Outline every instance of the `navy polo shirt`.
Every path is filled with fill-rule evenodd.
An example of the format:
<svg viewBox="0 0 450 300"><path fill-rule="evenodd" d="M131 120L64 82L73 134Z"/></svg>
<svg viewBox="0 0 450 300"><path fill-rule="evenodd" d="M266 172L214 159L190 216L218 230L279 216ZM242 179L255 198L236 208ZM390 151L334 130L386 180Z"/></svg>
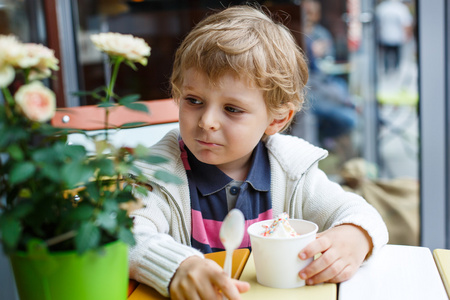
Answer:
<svg viewBox="0 0 450 300"><path fill-rule="evenodd" d="M225 250L219 238L220 228L225 217L230 209L235 208L241 210L245 218L245 234L240 248L250 247L250 241L247 231L248 226L262 220L272 219L272 205L270 191L270 165L267 150L264 143L260 142L254 149L251 160L251 167L247 179L243 182L235 181L220 170L216 166L203 163L196 159L186 146L180 141L181 154L187 173L191 202L191 242L193 247L205 253Z"/></svg>

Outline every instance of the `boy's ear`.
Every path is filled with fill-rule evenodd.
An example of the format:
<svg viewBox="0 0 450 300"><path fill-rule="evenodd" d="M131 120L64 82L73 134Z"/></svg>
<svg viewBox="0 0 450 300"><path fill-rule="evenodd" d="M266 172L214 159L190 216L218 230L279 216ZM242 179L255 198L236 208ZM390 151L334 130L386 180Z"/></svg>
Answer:
<svg viewBox="0 0 450 300"><path fill-rule="evenodd" d="M284 113L284 114L276 116L266 129L265 132L266 135L272 135L278 132L293 118L294 114L294 110L290 109L289 110Z"/></svg>

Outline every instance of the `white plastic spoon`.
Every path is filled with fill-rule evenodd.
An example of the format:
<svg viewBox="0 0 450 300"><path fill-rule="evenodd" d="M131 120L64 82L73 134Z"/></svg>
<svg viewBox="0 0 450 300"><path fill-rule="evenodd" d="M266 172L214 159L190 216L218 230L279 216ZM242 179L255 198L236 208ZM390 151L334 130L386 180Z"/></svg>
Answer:
<svg viewBox="0 0 450 300"><path fill-rule="evenodd" d="M231 276L232 261L232 257L234 250L238 248L242 241L244 235L245 223L245 219L243 214L240 210L236 209L232 209L227 215L224 220L221 227L219 236L222 243L226 251L226 255L224 265L224 269L225 273Z"/></svg>

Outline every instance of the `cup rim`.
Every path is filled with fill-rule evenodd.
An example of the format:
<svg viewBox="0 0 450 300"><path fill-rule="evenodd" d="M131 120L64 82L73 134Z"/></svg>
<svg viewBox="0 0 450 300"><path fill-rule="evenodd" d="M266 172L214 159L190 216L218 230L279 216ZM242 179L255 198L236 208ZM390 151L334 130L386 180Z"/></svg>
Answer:
<svg viewBox="0 0 450 300"><path fill-rule="evenodd" d="M294 220L303 222L308 223L314 226L314 229L310 232L293 237L277 237L263 236L259 234L250 232L250 228L254 226L255 225L265 223L272 223L274 219L271 219L267 220L259 221L250 225L247 229L247 233L251 236L263 239L278 240L291 240L302 239L316 234L318 230L318 225L315 223L307 220L301 219L289 219L289 222Z"/></svg>

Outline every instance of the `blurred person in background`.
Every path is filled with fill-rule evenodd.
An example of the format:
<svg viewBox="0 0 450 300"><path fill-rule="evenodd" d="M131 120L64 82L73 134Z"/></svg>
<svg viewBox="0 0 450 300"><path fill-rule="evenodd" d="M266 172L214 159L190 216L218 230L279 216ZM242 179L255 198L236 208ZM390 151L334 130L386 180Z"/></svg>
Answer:
<svg viewBox="0 0 450 300"><path fill-rule="evenodd" d="M375 11L377 23L378 35L378 44L384 64L384 69L385 73L396 71L398 69L401 59L401 48L412 36L413 18L407 6L400 0L385 0L378 4Z"/></svg>
<svg viewBox="0 0 450 300"><path fill-rule="evenodd" d="M349 92L347 82L342 78L338 76L328 74L320 68L320 63L324 61L334 63L335 55L335 51L333 38L329 30L320 24L321 16L321 3L316 0L303 0L302 6L304 17L305 52L308 58L309 78L307 85L309 90L307 94L308 100L307 107L316 119L317 129L317 136L309 142L317 142L326 149L337 154L343 162L351 156L351 148L350 134L356 125L357 119L357 114L353 100ZM292 126L292 134L296 135L302 131L294 126L303 126L299 121L302 115L296 115L297 121Z"/></svg>
<svg viewBox="0 0 450 300"><path fill-rule="evenodd" d="M315 58L319 60L324 59L335 60L335 55L334 42L332 36L327 28L320 24L321 17L322 12L321 3L316 0L305 0L301 2L305 20L303 30L307 40L311 43L311 50Z"/></svg>

